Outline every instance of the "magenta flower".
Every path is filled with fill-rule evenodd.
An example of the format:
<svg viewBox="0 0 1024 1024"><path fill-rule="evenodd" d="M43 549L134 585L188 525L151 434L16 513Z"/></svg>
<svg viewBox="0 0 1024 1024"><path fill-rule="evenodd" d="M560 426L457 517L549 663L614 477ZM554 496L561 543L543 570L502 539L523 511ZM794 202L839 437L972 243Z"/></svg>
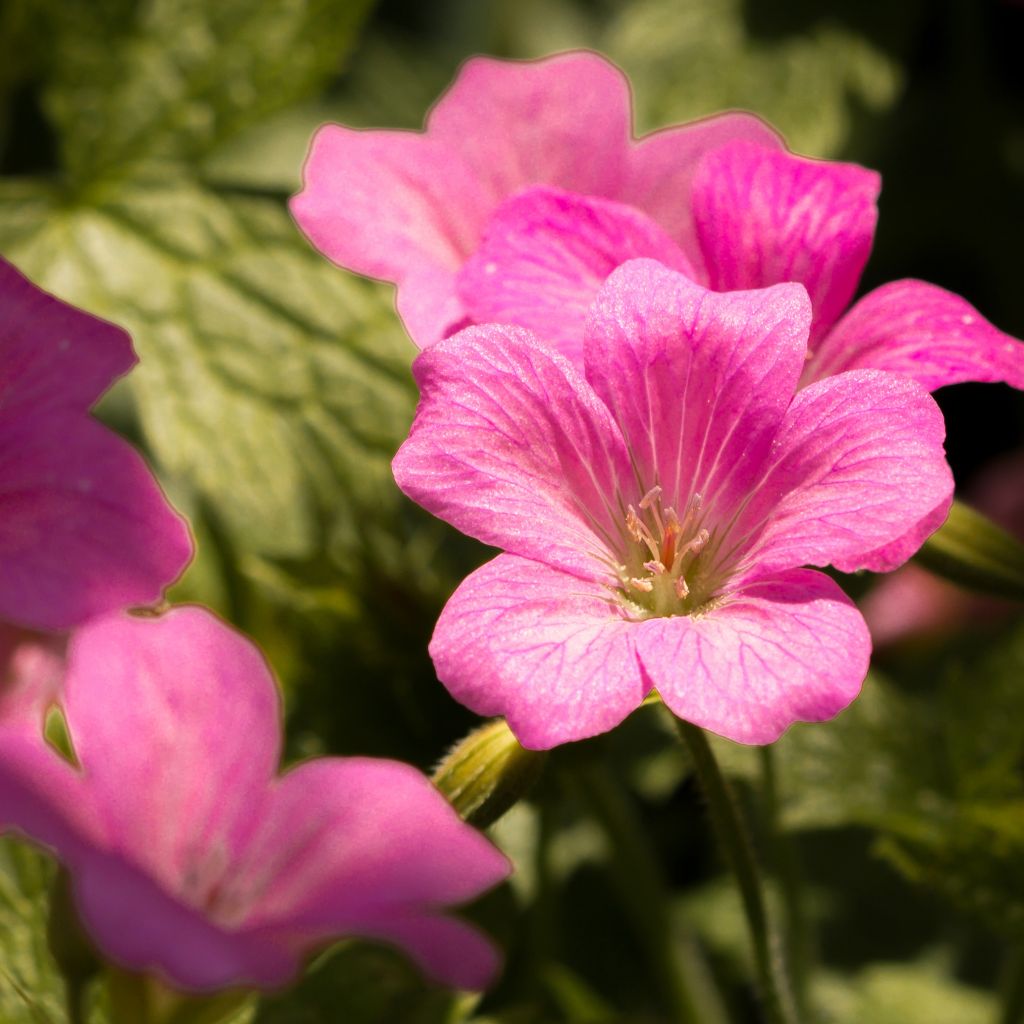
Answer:
<svg viewBox="0 0 1024 1024"><path fill-rule="evenodd" d="M468 62L428 117L425 133L358 131L328 124L316 134L304 172L304 190L291 201L295 219L317 247L339 265L398 284L398 308L413 339L423 348L468 323L514 323L537 331L579 362L586 311L610 271L632 257L652 257L715 290L749 289L795 280L807 286L814 312L804 383L859 366L907 373L931 389L960 381L1002 381L1024 388L1024 346L987 323L965 300L932 285L909 279L888 284L864 297L844 316L872 246L881 178L862 167L794 157L769 127L751 115L727 114L632 140L628 82L620 71L594 53L576 52L524 64L476 58Z"/></svg>
<svg viewBox="0 0 1024 1024"><path fill-rule="evenodd" d="M74 895L84 925L102 952L124 967L156 971L180 989L210 990L235 985L278 986L297 974L304 954L338 936L368 936L403 948L429 973L450 984L471 988L485 986L498 966L495 950L474 928L445 914L445 907L469 900L501 881L510 869L504 857L458 816L424 776L405 764L357 757L316 759L275 776L280 753L280 701L269 669L255 646L200 608L180 607L155 620L112 615L86 625L71 637L62 704L79 769L21 730L0 726L0 823L54 849L71 873Z"/></svg>
<svg viewBox="0 0 1024 1024"><path fill-rule="evenodd" d="M771 129L751 114L727 114L633 139L629 82L615 66L593 53L573 52L533 62L511 62L475 57L463 66L455 82L430 112L424 133L401 131L361 131L330 124L317 132L304 171L304 190L291 201L296 222L322 252L341 266L398 284L398 309L413 340L423 348L475 319L461 270L477 250L502 202L534 184L551 185L585 196L612 199L636 211L641 245L647 232L672 241L688 253L696 251L693 218L686 198L699 157L734 138L776 146L782 144ZM684 257L677 269L691 269ZM631 255L657 255L643 250Z"/></svg>
<svg viewBox="0 0 1024 1024"><path fill-rule="evenodd" d="M583 371L521 327L472 327L422 352L414 365L422 399L409 437L394 460L395 478L406 493L438 516L504 552L462 582L441 615L430 648L439 676L455 697L482 715L504 715L524 746L543 748L612 729L655 688L676 715L740 742L769 743L794 721L831 718L857 694L867 667L871 645L862 616L833 581L805 564L858 569L868 552L912 531L918 544L928 535L919 520L931 509L949 507L953 483L943 452L944 425L936 405L917 381L874 370L853 370L798 389L812 313L804 287L784 284L756 292L711 293L651 260L637 260L617 269L598 294L585 334Z"/></svg>
<svg viewBox="0 0 1024 1024"><path fill-rule="evenodd" d="M136 362L129 337L120 329L61 302L35 287L12 267L0 259L0 563L0 620L39 629L64 629L111 610L155 602L186 565L193 549L186 524L170 507L145 463L129 445L98 423L88 411L110 385Z"/></svg>

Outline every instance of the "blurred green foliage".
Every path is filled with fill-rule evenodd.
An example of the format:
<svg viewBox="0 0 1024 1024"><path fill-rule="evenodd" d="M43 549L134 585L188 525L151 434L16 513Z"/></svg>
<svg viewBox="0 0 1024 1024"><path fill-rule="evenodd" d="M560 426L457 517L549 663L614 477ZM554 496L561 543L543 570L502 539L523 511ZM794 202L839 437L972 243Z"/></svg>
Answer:
<svg viewBox="0 0 1024 1024"><path fill-rule="evenodd" d="M963 292L1004 329L1024 335L1018 230L1024 218L1024 79L1017 59L1024 8L1001 2L842 0L385 0L222 0L1 0L0 5L0 251L45 288L130 328L142 362L105 400L100 413L142 447L196 532L199 554L173 598L208 602L264 645L287 690L289 756L326 752L395 755L427 769L474 722L436 683L425 646L451 587L487 553L413 508L393 487L388 464L413 415L412 348L393 314L389 288L349 277L312 252L285 211L312 131L323 120L414 128L464 58L476 52L528 58L571 46L593 46L619 61L632 78L638 131L740 105L773 120L798 151L877 165L885 178L878 246L864 283L914 274ZM1024 942L1024 632L1015 623L977 638L955 636L879 667L859 700L833 724L794 728L776 747L774 800L757 752L720 745L754 820L775 900L811 959L828 965L810 991L816 1021L844 1024L976 1024L994 1019L998 965L1008 945ZM265 999L237 1022L402 1024L654 1024L675 1019L682 986L703 1000L706 1024L757 1020L741 916L709 840L704 811L672 733L649 707L610 736L553 753L531 800L516 806L492 831L518 868L512 883L471 910L509 952L505 978L482 1001L438 990L391 952L353 942L328 952L294 990ZM65 1024L63 982L46 947L45 895L52 872L45 859L7 841L0 845L0 1022ZM1024 436L1021 396L981 385L940 396L949 417L951 458L961 479ZM795 905L787 881L796 870L810 885ZM92 1024L103 1024L102 991L95 989Z"/></svg>

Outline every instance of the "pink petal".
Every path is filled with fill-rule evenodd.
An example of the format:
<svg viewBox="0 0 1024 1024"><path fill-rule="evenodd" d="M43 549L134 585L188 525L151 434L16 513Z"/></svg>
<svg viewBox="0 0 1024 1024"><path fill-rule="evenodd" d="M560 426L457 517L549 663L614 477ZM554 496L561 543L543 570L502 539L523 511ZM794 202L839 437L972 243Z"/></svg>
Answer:
<svg viewBox="0 0 1024 1024"><path fill-rule="evenodd" d="M489 942L473 929L440 920L439 907L468 901L507 878L511 867L505 857L477 831L467 826L422 773L397 762L360 758L331 758L306 763L283 776L271 795L263 824L250 843L232 881L255 908L244 924L247 930L270 929L313 937L344 935L389 938L404 946L401 935L410 934L409 952L442 982L462 984L467 978L457 965L464 958L474 966L472 988L487 983L477 970L484 963L495 969L498 960ZM422 949L414 936L424 930L440 941L449 932L453 948Z"/></svg>
<svg viewBox="0 0 1024 1024"><path fill-rule="evenodd" d="M31 283L11 265L0 258L0 416L6 421L24 416L71 409L84 412L136 361L129 335L120 328L54 298Z"/></svg>
<svg viewBox="0 0 1024 1024"><path fill-rule="evenodd" d="M0 580L0 618L37 628L62 629L113 609L155 602L188 562L193 550L187 527L167 503L144 461L126 443L81 412L43 412L0 420L0 558L5 568Z"/></svg>
<svg viewBox="0 0 1024 1024"><path fill-rule="evenodd" d="M801 282L808 289L814 310L812 338L819 337L838 318L852 297L871 249L877 216L876 200L880 189L880 176L856 165L810 160L747 142L734 142L713 151L703 161L692 184L694 216L711 288L718 290L755 288L787 281Z"/></svg>
<svg viewBox="0 0 1024 1024"><path fill-rule="evenodd" d="M908 374L930 390L963 381L1003 382L1024 390L1024 344L992 326L965 300L934 285L910 279L888 283L863 297L822 340L804 374L807 381L855 368L875 368Z"/></svg>
<svg viewBox="0 0 1024 1024"><path fill-rule="evenodd" d="M0 727L0 834L14 829L33 842L57 852L65 862L79 863L90 849L95 838L103 834L102 822L88 790L79 774L46 743L40 729L33 733L20 722L4 722Z"/></svg>
<svg viewBox="0 0 1024 1024"><path fill-rule="evenodd" d="M868 552L911 534L905 558L939 525L931 520L939 509L943 518L952 499L953 481L943 450L945 431L942 414L924 388L908 378L880 371L856 370L815 383L797 394L776 443L774 462L735 529L733 536L756 538L745 559L760 574L805 564L834 565L848 572L868 564Z"/></svg>
<svg viewBox="0 0 1024 1024"><path fill-rule="evenodd" d="M56 701L61 688L64 672L64 640L47 634L35 633L0 623L0 726L13 727L20 724L30 735L41 735L47 711Z"/></svg>
<svg viewBox="0 0 1024 1024"><path fill-rule="evenodd" d="M919 518L897 538L874 549L835 559L832 564L842 572L853 572L863 569L878 573L889 572L903 565L921 547L922 543L944 523L949 514L950 502L944 497L937 505Z"/></svg>
<svg viewBox="0 0 1024 1024"><path fill-rule="evenodd" d="M266 988L277 987L292 979L301 966L298 949L261 935L220 928L201 911L185 905L163 889L156 880L132 863L116 855L96 851L73 872L74 893L80 916L89 934L107 958L130 970L152 972L183 991L213 991L235 986L251 985Z"/></svg>
<svg viewBox="0 0 1024 1024"><path fill-rule="evenodd" d="M500 205L486 228L480 246L458 275L458 293L465 309L476 322L514 323L531 329L546 341L554 342L564 354L582 366L583 331L587 313L602 283L617 266L635 257L648 256L692 277L692 268L680 249L653 220L623 204L547 187L531 187Z"/></svg>
<svg viewBox="0 0 1024 1024"><path fill-rule="evenodd" d="M541 750L602 733L614 727L639 706L650 688L637 663L632 640L637 625L625 619L607 587L551 569L547 565L510 555L500 555L465 579L444 608L429 648L439 677L455 698L480 715L503 715L522 745Z"/></svg>
<svg viewBox="0 0 1024 1024"><path fill-rule="evenodd" d="M264 659L253 644L201 608L179 607L158 618L107 617L83 627L70 640L65 688L65 711L73 743L91 794L104 815L111 848L154 877L165 890L199 907L244 843L276 767L279 754L280 708L277 691Z"/></svg>
<svg viewBox="0 0 1024 1024"><path fill-rule="evenodd" d="M625 177L631 131L630 93L627 78L618 68L593 52L577 51L528 62L504 61L475 56L464 64L452 86L440 99L426 121L428 134L462 157L472 167L480 190L490 197L491 210L505 197L530 184L552 184L584 194L615 196Z"/></svg>
<svg viewBox="0 0 1024 1024"><path fill-rule="evenodd" d="M698 272L701 283L708 283L702 255L696 234L691 197L694 177L701 158L707 153L731 141L744 140L760 147L782 148L784 143L772 128L754 115L743 113L725 113L683 125L666 128L646 136L634 145L630 154L630 174L624 188L614 197L641 210L654 219L681 247Z"/></svg>
<svg viewBox="0 0 1024 1024"><path fill-rule="evenodd" d="M524 330L513 327L472 327L420 354L413 367L422 396L410 434L393 461L395 477L403 491L434 514L479 540L592 579L607 576L605 546L599 536L618 535L622 511L616 501L618 483L631 475L622 439L608 412L570 363Z"/></svg>
<svg viewBox="0 0 1024 1024"><path fill-rule="evenodd" d="M654 618L640 624L635 641L644 669L666 704L677 716L737 742L759 744L774 742L794 721L821 721L833 717L857 696L868 667L871 642L862 616L838 586L823 574L808 570L795 570L749 584L706 613L690 617Z"/></svg>
<svg viewBox="0 0 1024 1024"><path fill-rule="evenodd" d="M664 502L682 512L691 496L700 492L710 521L726 517L747 494L769 453L778 426L793 395L803 362L810 314L806 293L800 285L785 285L757 292L715 294L650 260L635 260L618 269L601 289L587 325L585 351L587 377L621 427L643 487L662 486ZM625 498L635 504L643 493Z"/></svg>

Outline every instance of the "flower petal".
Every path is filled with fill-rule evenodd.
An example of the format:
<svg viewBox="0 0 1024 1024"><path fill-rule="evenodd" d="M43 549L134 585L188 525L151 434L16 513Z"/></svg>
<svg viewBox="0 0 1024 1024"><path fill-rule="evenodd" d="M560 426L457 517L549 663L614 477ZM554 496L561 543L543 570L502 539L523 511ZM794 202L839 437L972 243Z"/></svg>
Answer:
<svg viewBox="0 0 1024 1024"><path fill-rule="evenodd" d="M728 144L710 153L701 163L693 183L693 211L710 286L717 290L756 288L787 281L801 282L808 290L814 311L812 338L819 337L840 315L852 297L871 249L877 217L876 201L880 188L880 175L856 165L811 160L743 141Z"/></svg>
<svg viewBox="0 0 1024 1024"><path fill-rule="evenodd" d="M762 147L782 148L784 143L777 133L761 119L749 113L724 113L683 125L666 128L645 136L634 144L629 157L630 174L624 188L614 197L643 211L664 228L683 250L698 272L701 283L707 284L703 258L696 234L691 196L694 177L701 159L706 154L730 141L743 140Z"/></svg>
<svg viewBox="0 0 1024 1024"><path fill-rule="evenodd" d="M650 687L640 672L632 642L636 624L625 619L607 588L552 569L542 563L501 554L465 579L444 608L429 648L439 677L455 698L480 715L504 715L522 745L541 750L602 733L614 727L641 704Z"/></svg>
<svg viewBox="0 0 1024 1024"><path fill-rule="evenodd" d="M585 347L586 375L622 429L644 488L661 485L665 502L681 512L692 495L700 491L710 520L727 516L747 493L769 452L776 432L794 392L804 359L810 310L805 291L800 285L785 285L750 293L715 294L650 260L635 260L617 269L601 289L587 324ZM642 493L625 499L636 502Z"/></svg>
<svg viewBox="0 0 1024 1024"><path fill-rule="evenodd" d="M912 532L904 557L908 557L939 524L933 519L941 507L943 519L952 499L953 479L944 454L945 423L935 402L920 385L906 377L873 370L855 370L816 382L798 393L778 435L774 461L732 533L737 545L744 536L753 542L745 557L759 574L806 564L833 564L847 572L868 565L867 554Z"/></svg>
<svg viewBox="0 0 1024 1024"><path fill-rule="evenodd" d="M581 366L584 326L589 308L601 285L614 269L631 258L647 256L692 277L692 268L680 249L655 222L633 208L611 201L542 186L527 189L502 204L489 222L480 245L458 276L458 290L463 306L476 323L510 323L529 328L545 340L554 342L565 355Z"/></svg>
<svg viewBox="0 0 1024 1024"><path fill-rule="evenodd" d="M608 412L570 363L524 330L513 327L472 327L429 348L413 364L422 397L410 433L393 462L395 477L403 491L434 514L479 540L592 579L606 576L608 538L619 529L618 483L631 475L624 444Z"/></svg>
<svg viewBox="0 0 1024 1024"><path fill-rule="evenodd" d="M64 639L47 634L36 633L0 623L0 726L7 727L21 726L31 735L41 735L49 707L56 702L62 683L64 672Z"/></svg>
<svg viewBox="0 0 1024 1024"><path fill-rule="evenodd" d="M107 617L87 625L71 637L65 683L65 712L74 747L91 792L107 823L110 847L152 875L170 893L199 906L246 839L275 770L279 754L279 697L266 663L255 646L200 607L179 607L158 618Z"/></svg>
<svg viewBox="0 0 1024 1024"><path fill-rule="evenodd" d="M481 189L489 196L491 211L504 198L530 184L552 184L584 194L615 196L624 177L631 132L630 92L627 78L617 67L593 52L577 51L533 61L507 61L475 56L464 64L452 86L439 100L427 119L427 133L463 158L472 169Z"/></svg>
<svg viewBox="0 0 1024 1024"><path fill-rule="evenodd" d="M963 381L1003 382L1024 390L1024 344L990 325L966 300L941 288L914 279L891 282L865 295L823 338L805 372L805 380L813 380L854 368L873 368L903 373L917 380L930 390Z"/></svg>
<svg viewBox="0 0 1024 1024"><path fill-rule="evenodd" d="M64 409L84 412L94 404L116 378L127 372L137 361L128 334L120 328L61 301L38 288L8 263L0 258L0 415L5 420Z"/></svg>
<svg viewBox="0 0 1024 1024"><path fill-rule="evenodd" d="M37 628L63 629L113 609L155 602L186 565L193 551L187 527L167 503L145 463L129 445L82 412L42 412L0 422L0 559L5 567L0 582L0 618Z"/></svg>
<svg viewBox="0 0 1024 1024"><path fill-rule="evenodd" d="M813 570L796 570L760 580L725 598L721 605L697 616L650 619L640 624L636 642L641 663L665 703L677 716L737 742L759 744L774 742L794 721L821 721L833 717L858 695L870 658L870 640L866 625L852 602L831 579Z"/></svg>
<svg viewBox="0 0 1024 1024"><path fill-rule="evenodd" d="M227 930L211 922L204 913L181 902L144 871L116 854L96 851L73 871L73 890L82 923L104 955L125 968L155 973L183 991L213 991L239 985L273 988L287 983L301 967L296 947L242 931Z"/></svg>
<svg viewBox="0 0 1024 1024"><path fill-rule="evenodd" d="M467 977L457 968L463 953L470 964L496 966L498 961L488 941L464 925L446 929L438 908L471 900L505 879L511 870L508 860L478 832L466 825L425 776L406 764L366 758L330 758L309 762L286 774L274 787L263 823L249 845L231 881L256 910L243 924L247 930L271 929L306 936L354 935L389 938L405 946L402 935L410 935L410 952L443 982L461 984ZM449 933L457 948L435 950L433 958L414 937L423 931L440 939ZM472 971L473 988L487 982L476 969Z"/></svg>

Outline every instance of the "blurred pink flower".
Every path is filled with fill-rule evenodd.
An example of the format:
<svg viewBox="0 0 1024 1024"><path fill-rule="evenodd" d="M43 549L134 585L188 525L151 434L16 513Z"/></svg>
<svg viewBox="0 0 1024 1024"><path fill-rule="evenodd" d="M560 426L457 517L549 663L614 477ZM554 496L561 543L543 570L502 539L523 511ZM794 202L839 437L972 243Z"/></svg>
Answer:
<svg viewBox="0 0 1024 1024"><path fill-rule="evenodd" d="M508 875L506 858L462 821L424 776L402 763L357 757L316 759L276 776L280 750L280 702L270 671L255 646L202 609L182 606L155 620L118 615L95 620L72 634L61 702L78 766L74 767L26 730L0 724L0 823L52 848L68 868L81 920L101 951L126 968L155 971L182 989L209 990L236 985L279 986L296 974L306 953L339 936L361 936L392 943L408 952L428 973L450 984L471 988L487 985L497 967L497 952L476 929L445 914L445 907L472 899Z"/></svg>
<svg viewBox="0 0 1024 1024"><path fill-rule="evenodd" d="M1020 603L973 592L936 576L917 565L909 564L879 582L859 604L876 647L895 645L917 638L946 637L965 630L998 624L1020 609ZM996 459L983 471L965 495L965 500L1012 534L1024 540L1024 451Z"/></svg>
<svg viewBox="0 0 1024 1024"><path fill-rule="evenodd" d="M1002 381L1024 388L1024 346L987 323L965 299L914 279L894 282L865 295L845 316L873 242L880 177L859 166L806 159L791 154L770 127L751 115L730 113L633 139L628 81L618 69L596 54L576 51L529 63L478 58L468 61L427 119L425 132L359 131L329 124L316 133L305 169L303 190L291 201L295 219L317 247L339 265L398 284L398 308L414 341L422 348L470 323L512 323L535 330L579 363L586 313L601 283L615 267L633 257L652 257L716 291L756 288L789 281L806 285L814 312L804 383L850 368L877 368L907 373L931 389L960 381Z"/></svg>
<svg viewBox="0 0 1024 1024"><path fill-rule="evenodd" d="M90 415L89 409L116 379L136 362L128 334L37 289L11 266L0 259L0 565L0 620L38 629L65 629L107 611L155 602L186 566L193 549L185 523L170 507L139 454Z"/></svg>
<svg viewBox="0 0 1024 1024"><path fill-rule="evenodd" d="M583 371L523 328L472 327L425 350L413 365L422 397L411 432L393 464L404 492L458 529L506 551L467 578L443 611L430 647L439 676L455 697L482 715L504 715L523 745L541 749L615 727L654 687L676 715L743 743L770 743L795 720L826 720L854 699L866 671L871 645L862 617L832 579L800 566L831 564L847 572L863 567L873 551L911 530L918 545L929 533L918 523L931 508L949 509L953 482L944 458L942 415L922 386L906 377L868 369L839 374L798 391L812 310L801 284L717 295L649 259L619 267L600 290L585 332Z"/></svg>
<svg viewBox="0 0 1024 1024"><path fill-rule="evenodd" d="M634 139L629 84L622 71L595 53L572 52L529 63L471 58L428 115L425 132L363 131L327 124L316 133L304 171L304 188L290 203L295 220L316 246L339 266L398 284L398 309L413 340L422 348L476 319L461 275L503 201L532 185L551 185L584 196L614 200L641 225L633 238L627 227L623 241L632 256L658 256L674 248L669 264L686 272L698 252L693 218L687 198L700 156L730 140L740 139L777 147L782 144L772 129L751 114L730 113ZM615 264L600 268L606 277Z"/></svg>

